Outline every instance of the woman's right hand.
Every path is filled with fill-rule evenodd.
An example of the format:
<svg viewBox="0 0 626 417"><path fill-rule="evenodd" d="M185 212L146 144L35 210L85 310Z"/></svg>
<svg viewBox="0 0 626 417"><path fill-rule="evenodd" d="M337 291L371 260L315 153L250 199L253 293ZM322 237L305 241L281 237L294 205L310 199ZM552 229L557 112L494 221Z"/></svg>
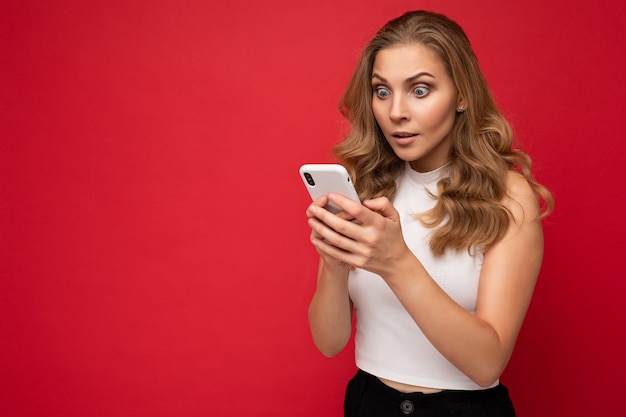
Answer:
<svg viewBox="0 0 626 417"><path fill-rule="evenodd" d="M332 275L346 275L351 266L346 263L338 260L317 250L323 260L322 266ZM328 202L328 196L322 196L313 202L307 209L306 214L308 218L309 226L311 226L316 223L321 221L314 216L311 207L314 206L317 210L321 209L325 210L325 206ZM310 238L311 242L315 240L321 241L325 240L312 226ZM347 221L354 220L351 216L345 212L340 212L334 215Z"/></svg>
<svg viewBox="0 0 626 417"><path fill-rule="evenodd" d="M352 329L352 304L349 297L348 284L348 274L352 266L318 250L320 257L317 280L316 289L310 304L308 314L310 327L313 340L318 349L328 358L340 353L350 340ZM313 202L309 207L306 212L311 230L311 242L326 241L315 229L322 230L329 227L314 215L313 211L348 221L354 220L345 211L334 215L323 208L329 202L327 197L323 196Z"/></svg>

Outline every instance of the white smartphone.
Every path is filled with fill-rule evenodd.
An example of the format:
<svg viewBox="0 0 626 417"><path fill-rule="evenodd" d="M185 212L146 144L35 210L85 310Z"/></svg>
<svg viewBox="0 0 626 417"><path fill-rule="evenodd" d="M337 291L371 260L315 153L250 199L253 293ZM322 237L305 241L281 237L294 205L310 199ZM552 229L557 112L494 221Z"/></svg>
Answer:
<svg viewBox="0 0 626 417"><path fill-rule="evenodd" d="M305 164L300 167L300 175L312 199L315 200L321 196L332 192L343 195L359 203L360 200L347 171L344 167L338 164ZM338 213L342 210L330 201L325 208L334 213Z"/></svg>

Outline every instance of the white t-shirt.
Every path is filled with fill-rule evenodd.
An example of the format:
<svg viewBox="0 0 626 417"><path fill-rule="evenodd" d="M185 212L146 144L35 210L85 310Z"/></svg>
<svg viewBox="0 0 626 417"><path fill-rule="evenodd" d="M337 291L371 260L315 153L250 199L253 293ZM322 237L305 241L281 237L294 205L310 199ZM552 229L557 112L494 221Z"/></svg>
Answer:
<svg viewBox="0 0 626 417"><path fill-rule="evenodd" d="M455 367L434 348L385 282L380 276L361 269L356 269L349 274L349 293L354 304L357 320L356 329L356 364L360 369L379 377L407 384L441 389L472 390L483 389ZM434 280L446 293L466 310L475 313L479 277L483 261L483 252L478 252L472 256L466 250L446 252L443 256L435 258L429 248L429 234L432 230L425 227L414 216L433 207L436 201L426 190L436 195L437 191L436 185L445 173L445 166L434 171L422 173L412 170L407 162L405 170L398 179L398 188L393 204L400 214L403 236L409 248L417 257Z"/></svg>

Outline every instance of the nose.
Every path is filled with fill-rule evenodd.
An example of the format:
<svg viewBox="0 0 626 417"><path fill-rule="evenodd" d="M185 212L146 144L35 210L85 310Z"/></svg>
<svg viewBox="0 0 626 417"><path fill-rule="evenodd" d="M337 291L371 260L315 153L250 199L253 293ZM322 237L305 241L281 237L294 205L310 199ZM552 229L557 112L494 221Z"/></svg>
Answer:
<svg viewBox="0 0 626 417"><path fill-rule="evenodd" d="M410 119L410 113L408 109L407 97L398 94L393 97L391 104L390 112L389 116L391 120L397 123Z"/></svg>

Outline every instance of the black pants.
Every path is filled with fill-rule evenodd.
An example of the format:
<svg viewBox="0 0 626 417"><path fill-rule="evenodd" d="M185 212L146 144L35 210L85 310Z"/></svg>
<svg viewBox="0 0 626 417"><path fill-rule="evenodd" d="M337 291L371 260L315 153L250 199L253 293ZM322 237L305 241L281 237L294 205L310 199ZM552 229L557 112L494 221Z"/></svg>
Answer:
<svg viewBox="0 0 626 417"><path fill-rule="evenodd" d="M515 417L515 412L506 387L501 384L493 388L478 391L448 390L431 394L415 393L405 394L390 387L381 382L378 378L363 371L359 370L348 384L344 404L344 417L405 417L409 416L420 417L424 416L431 417Z"/></svg>

